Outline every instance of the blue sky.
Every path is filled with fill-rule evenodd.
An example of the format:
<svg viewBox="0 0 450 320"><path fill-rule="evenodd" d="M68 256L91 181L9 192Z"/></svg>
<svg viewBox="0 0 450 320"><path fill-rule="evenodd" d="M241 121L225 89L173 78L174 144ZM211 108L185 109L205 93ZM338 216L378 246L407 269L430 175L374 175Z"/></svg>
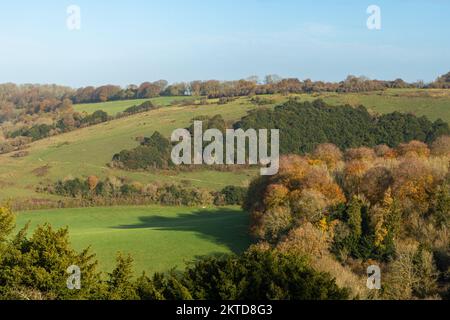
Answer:
<svg viewBox="0 0 450 320"><path fill-rule="evenodd" d="M290 0L135 0L120 1L95 0L49 1L16 0L0 4L0 82L33 83L54 83L75 86L110 84L126 85L167 78L169 82L212 79L227 80L275 73L285 77L333 81L341 80L349 74L362 75L379 79L393 79L399 77L409 81L421 80L430 81L450 70L450 0L369 0L310 1ZM74 4L81 8L81 31L69 31L66 25L67 7ZM373 3L381 8L382 30L368 30L366 8Z"/></svg>

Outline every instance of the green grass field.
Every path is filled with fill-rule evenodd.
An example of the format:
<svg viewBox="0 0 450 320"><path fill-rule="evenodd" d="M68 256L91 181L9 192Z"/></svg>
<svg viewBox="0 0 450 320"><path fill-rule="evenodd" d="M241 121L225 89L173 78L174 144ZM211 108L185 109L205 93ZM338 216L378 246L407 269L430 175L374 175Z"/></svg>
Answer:
<svg viewBox="0 0 450 320"><path fill-rule="evenodd" d="M22 227L30 220L32 229L45 223L50 223L54 228L69 227L71 243L77 251L91 246L93 252L97 254L100 269L104 271L111 271L115 264L116 253L121 252L127 254L131 254L134 259L135 271L162 272L167 271L174 267L182 269L186 262L191 262L201 256L219 254L239 253L245 250L251 242L247 232L248 224L248 215L237 208L205 209L197 209L181 207L167 207L152 206L148 207L122 207L46 210L21 213L17 214L17 229Z"/></svg>
<svg viewBox="0 0 450 320"><path fill-rule="evenodd" d="M111 115L115 115L120 112L122 112L128 108L137 105L139 105L147 101L151 101L154 105L162 107L171 105L173 102L183 100L194 100L197 98L191 97L160 97L149 99L140 99L120 101L115 101L100 103L78 104L74 105L74 110L78 112L85 112L90 114L98 110L102 110L106 112Z"/></svg>

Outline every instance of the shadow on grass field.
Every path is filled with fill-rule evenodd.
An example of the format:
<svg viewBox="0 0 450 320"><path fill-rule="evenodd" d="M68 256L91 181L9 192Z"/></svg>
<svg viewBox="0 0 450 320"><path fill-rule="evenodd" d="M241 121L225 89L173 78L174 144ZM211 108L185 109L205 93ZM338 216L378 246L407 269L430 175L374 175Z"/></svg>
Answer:
<svg viewBox="0 0 450 320"><path fill-rule="evenodd" d="M243 224L248 225L248 216L239 211L232 210L224 208L206 210L205 209L187 213L180 213L176 216L172 217L162 216L144 216L138 217L139 223L127 225L122 225L112 228L123 229L148 229L162 231L193 232L199 237L207 241L215 243L222 246L226 246L230 251L237 254L242 252L248 247L248 243L236 241L236 224L242 226Z"/></svg>
<svg viewBox="0 0 450 320"><path fill-rule="evenodd" d="M21 212L17 214L17 231L30 221L30 233L39 225L49 223L55 228L61 228L68 227L71 243L78 252L90 246L99 262L99 266L102 271L110 272L115 265L115 258L117 253L129 254L133 257L136 274L146 271L150 273L168 271L174 268L181 270L189 263L195 262L199 257L237 253L245 251L252 242L248 233L249 215L238 207L212 208L205 209L185 207L139 206L121 206L117 207L98 207L90 208L42 210Z"/></svg>

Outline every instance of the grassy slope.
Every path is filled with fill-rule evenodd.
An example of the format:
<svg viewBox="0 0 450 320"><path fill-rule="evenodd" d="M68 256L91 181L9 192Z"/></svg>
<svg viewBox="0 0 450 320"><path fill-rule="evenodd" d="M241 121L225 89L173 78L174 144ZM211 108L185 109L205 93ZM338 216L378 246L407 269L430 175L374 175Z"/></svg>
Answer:
<svg viewBox="0 0 450 320"><path fill-rule="evenodd" d="M161 106L167 106L176 101L188 99L195 99L190 97L157 97L159 98L147 99L140 99L120 101L115 101L102 103L98 103L80 104L74 105L74 110L80 112L92 113L98 110L102 110L106 112L111 115L115 115L120 112L122 112L128 108L132 106L139 105L145 102L150 100L154 105Z"/></svg>
<svg viewBox="0 0 450 320"><path fill-rule="evenodd" d="M137 272L147 271L151 272L160 271L168 271L171 267L183 268L185 262L193 261L196 257L213 254L238 253L246 249L250 243L250 239L247 234L248 215L236 208L210 209L202 209L163 207L153 206L149 207L125 207L48 210L20 213L16 216L18 229L31 220L31 229L47 222L56 228L69 226L70 237L73 245L78 251L92 245L92 251L97 254L101 269L105 271L111 271L114 266L115 257L117 252L128 253L132 255L135 261L135 268Z"/></svg>
<svg viewBox="0 0 450 320"><path fill-rule="evenodd" d="M154 174L150 172L130 172L109 168L105 165L111 161L113 155L121 150L133 148L138 145L134 138L138 136L150 136L156 129L168 137L174 129L186 127L194 116L222 114L226 120L238 119L253 107L246 103L242 104L244 99L231 104L220 106L215 105L180 107L168 107L120 119L34 142L28 150L30 154L23 158L17 159L11 158L10 154L0 155L0 200L10 197L18 198L23 197L43 198L49 196L34 193L35 186L40 182L56 181L69 176L73 177L94 175L105 177L109 175L130 177L130 179L147 183L154 181L169 182L191 181L193 185L213 189L219 189L228 184L245 185L254 176L252 171L239 173L225 172L198 171L176 174ZM34 169L40 168L47 165L51 168L45 176L39 177L32 173Z"/></svg>

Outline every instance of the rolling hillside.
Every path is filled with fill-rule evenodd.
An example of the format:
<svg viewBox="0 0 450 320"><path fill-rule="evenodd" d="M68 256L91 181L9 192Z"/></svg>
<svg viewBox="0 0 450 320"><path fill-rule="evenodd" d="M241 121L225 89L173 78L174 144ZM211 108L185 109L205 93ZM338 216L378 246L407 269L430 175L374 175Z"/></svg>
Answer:
<svg viewBox="0 0 450 320"><path fill-rule="evenodd" d="M193 117L204 115L212 116L221 113L226 120L237 120L255 106L239 102L219 106L217 105L178 107L168 107L119 119L109 122L85 128L32 143L28 151L29 155L23 158L12 158L10 154L0 155L0 199L15 198L47 198L52 196L35 193L35 187L39 182L56 181L70 176L75 177L94 175L101 177L112 175L120 177L125 176L133 180L147 183L157 180L161 182L179 182L183 180L191 181L192 185L214 189L220 189L229 184L244 185L254 176L252 172L233 173L229 172L200 171L177 174L155 174L148 172L128 172L107 167L113 155L123 149L129 149L139 145L134 139L139 136L149 136L156 130L169 137L173 129L186 127Z"/></svg>
<svg viewBox="0 0 450 320"><path fill-rule="evenodd" d="M341 104L349 104L353 106L363 105L374 112L381 113L390 113L396 111L408 113L412 113L418 116L426 116L433 121L439 118L450 123L450 90L440 89L429 89L425 90L409 89L389 89L382 92L346 93L328 93L300 94L290 95L293 97L297 97L303 100L311 101L319 98L332 105ZM102 110L112 115L114 115L125 110L129 107L143 103L146 99L137 100L115 101L111 102L87 104L79 104L74 106L75 111L91 113L97 110ZM175 101L190 99L195 100L195 98L183 97L160 97L150 99L155 105L164 106L168 106ZM277 94L275 95L266 95L258 96L267 98L279 103L287 99L287 97ZM240 102L249 103L247 98L239 98ZM217 99L209 101L217 103Z"/></svg>
<svg viewBox="0 0 450 320"><path fill-rule="evenodd" d="M147 183L154 181L171 182L190 181L192 185L216 190L230 184L245 185L255 176L253 171L235 173L211 171L199 171L176 174L172 173L130 172L106 167L113 155L123 149L130 149L137 146L136 137L150 135L156 130L168 137L174 129L186 127L192 118L202 115L212 116L221 113L226 120L237 120L255 107L248 97L242 97L226 104L219 105L216 100L209 100L210 105L194 106L172 106L115 120L35 142L27 150L30 154L23 158L11 158L10 154L0 155L0 199L15 198L55 198L52 196L35 193L35 187L41 182L45 183L68 177L76 177L94 175L103 178L111 175L120 177L125 176L132 180ZM302 100L312 100L320 98L331 104L346 104L357 105L362 104L374 112L385 113L396 111L413 113L427 116L431 119L442 118L450 123L450 90L432 90L392 89L384 92L338 94L334 93L291 95ZM144 100L132 100L86 105L76 105L75 109L89 112L101 109L113 114L121 111ZM187 97L161 97L154 100L156 104L164 105ZM272 106L287 100L288 96L272 95L259 97L270 99Z"/></svg>

